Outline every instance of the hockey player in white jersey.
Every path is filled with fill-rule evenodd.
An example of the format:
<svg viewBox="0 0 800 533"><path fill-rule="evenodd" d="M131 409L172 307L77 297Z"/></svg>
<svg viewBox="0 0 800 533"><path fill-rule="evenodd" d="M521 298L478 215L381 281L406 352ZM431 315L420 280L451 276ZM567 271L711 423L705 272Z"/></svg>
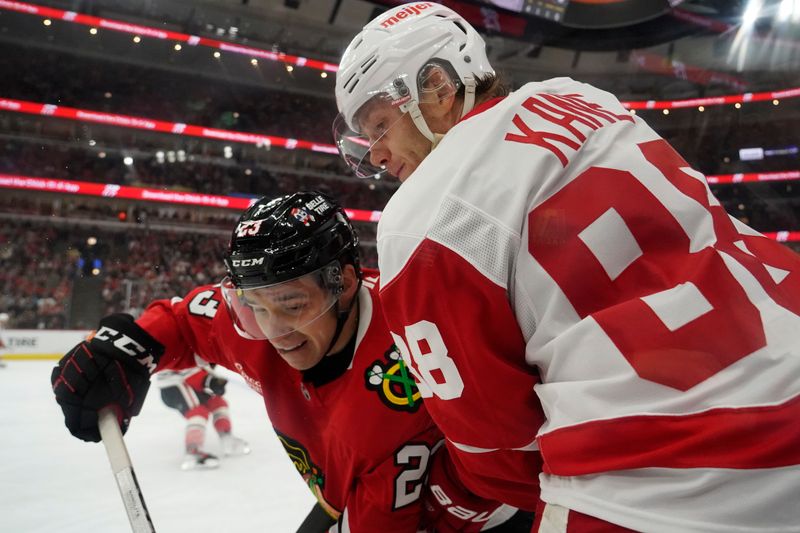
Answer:
<svg viewBox="0 0 800 533"><path fill-rule="evenodd" d="M386 207L378 229L381 300L393 337L417 381L428 410L445 435L451 468L472 493L525 508L538 499L536 531L594 531L713 532L800 531L800 336L800 257L727 215L702 176L638 117L630 115L613 95L567 78L529 83L507 96L487 59L484 41L462 17L438 3L418 2L391 9L366 25L345 51L335 85L339 112L333 128L341 154L359 176L388 172L404 182Z"/></svg>

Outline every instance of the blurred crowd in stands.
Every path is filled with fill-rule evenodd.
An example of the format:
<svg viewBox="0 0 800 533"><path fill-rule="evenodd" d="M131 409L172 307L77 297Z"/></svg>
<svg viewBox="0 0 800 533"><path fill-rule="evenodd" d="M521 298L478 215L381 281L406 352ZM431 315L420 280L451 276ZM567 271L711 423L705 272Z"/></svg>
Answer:
<svg viewBox="0 0 800 533"><path fill-rule="evenodd" d="M182 123L291 138L297 138L332 144L331 125L337 113L332 95L328 98L269 90L261 87L243 85L206 78L200 84L197 75L172 71L167 74L163 71L132 64L108 61L57 51L47 53L5 43L0 58L0 96L9 98Z"/></svg>
<svg viewBox="0 0 800 533"><path fill-rule="evenodd" d="M71 318L74 302L94 302L96 318L115 312L127 312L138 315L152 300L184 295L195 286L220 281L226 275L222 258L228 239L227 231L216 234L199 234L178 230L149 230L141 227L120 225L105 228L98 225L78 225L60 217L50 221L22 215L14 218L0 217L0 311L11 316L7 328L28 329L90 328L96 323L90 320L76 321ZM79 295L74 293L77 277L92 277L103 281L98 295ZM377 265L374 243L367 235L362 250L362 262L368 267Z"/></svg>
<svg viewBox="0 0 800 533"><path fill-rule="evenodd" d="M68 197L66 201L62 195L32 195L25 191L5 191L0 197L0 219L11 218L15 215L45 221L50 220L58 222L64 221L118 230L172 230L190 233L220 235L227 238L233 229L241 213L239 211L219 208L205 208L151 203L147 204L133 203L123 200L110 200L99 198ZM361 242L370 247L375 245L377 227L375 223L367 222L353 222Z"/></svg>
<svg viewBox="0 0 800 533"><path fill-rule="evenodd" d="M104 281L102 293L105 308L103 314L124 311L139 315L148 303L156 299L182 296L198 285L216 282L222 279L226 273L221 259L227 242L226 237L172 232L145 232L125 232L117 235L115 245L105 258Z"/></svg>
<svg viewBox="0 0 800 533"><path fill-rule="evenodd" d="M74 237L66 230L51 224L33 225L23 224L7 219L0 219L0 312L9 313L10 319L7 328L39 328L56 329L66 327L66 309L77 268L76 250L70 245L81 237Z"/></svg>
<svg viewBox="0 0 800 533"><path fill-rule="evenodd" d="M707 109L702 113L693 108L675 110L667 116L657 110L639 113L646 122L669 142L693 167L706 174L720 174L772 172L800 169L800 139L797 134L797 115L800 111L800 99L791 99L774 106L770 101L752 103L738 110L729 106L716 106ZM740 149L760 149L765 151L764 156L751 159L742 159Z"/></svg>
<svg viewBox="0 0 800 533"><path fill-rule="evenodd" d="M743 222L760 231L766 232L783 231L800 231L800 197L797 193L800 188L800 181L794 181L715 185L711 187L714 193L729 213Z"/></svg>
<svg viewBox="0 0 800 533"><path fill-rule="evenodd" d="M150 153L144 156L133 156L129 165L124 164L125 153L117 150L102 151L58 143L44 143L8 138L0 140L0 173L164 189L222 195L273 196L292 192L298 189L317 190L333 195L346 207L356 209L381 210L397 186L393 183L383 183L311 169L259 164L255 161L242 163L219 157L198 156L184 153L179 156L173 150L167 155L164 151Z"/></svg>

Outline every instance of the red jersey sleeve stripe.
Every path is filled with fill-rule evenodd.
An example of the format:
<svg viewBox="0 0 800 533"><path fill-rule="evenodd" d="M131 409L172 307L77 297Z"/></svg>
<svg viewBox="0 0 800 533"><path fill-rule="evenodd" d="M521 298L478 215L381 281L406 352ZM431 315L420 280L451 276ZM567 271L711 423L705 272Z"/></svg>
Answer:
<svg viewBox="0 0 800 533"><path fill-rule="evenodd" d="M653 467L670 468L713 468L752 469L775 468L800 464L800 396L796 396L778 405L741 408L719 408L690 415L645 415L591 422L555 430L540 437L540 448L545 459L544 468L545 473L561 476L578 476L610 471Z"/></svg>

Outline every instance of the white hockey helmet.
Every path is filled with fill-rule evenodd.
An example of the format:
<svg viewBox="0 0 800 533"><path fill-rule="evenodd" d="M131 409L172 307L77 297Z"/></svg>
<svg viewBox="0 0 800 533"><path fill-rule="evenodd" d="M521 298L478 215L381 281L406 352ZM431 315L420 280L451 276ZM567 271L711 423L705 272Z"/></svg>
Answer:
<svg viewBox="0 0 800 533"><path fill-rule="evenodd" d="M343 55L336 78L336 99L340 114L334 123L334 136L342 157L360 177L366 177L382 172L377 168L371 167L368 156L370 143L361 134L356 115L363 105L377 96L388 99L403 112L409 112L417 128L433 143L434 137L419 110L421 79L428 65L434 63L444 67L451 73L456 88L465 87L462 116L469 112L474 104L476 79L495 74L487 58L484 40L466 20L451 9L433 2L412 2L389 10L368 23L352 41Z"/></svg>

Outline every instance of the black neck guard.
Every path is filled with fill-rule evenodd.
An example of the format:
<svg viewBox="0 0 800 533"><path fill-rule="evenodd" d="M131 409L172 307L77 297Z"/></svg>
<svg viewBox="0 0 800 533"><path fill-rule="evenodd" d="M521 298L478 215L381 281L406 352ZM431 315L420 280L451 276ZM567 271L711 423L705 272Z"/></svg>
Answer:
<svg viewBox="0 0 800 533"><path fill-rule="evenodd" d="M321 359L319 363L311 368L302 372L303 381L309 383L317 387L327 384L341 376L347 369L354 356L357 335L355 331L351 338L342 350L334 354L327 355Z"/></svg>

